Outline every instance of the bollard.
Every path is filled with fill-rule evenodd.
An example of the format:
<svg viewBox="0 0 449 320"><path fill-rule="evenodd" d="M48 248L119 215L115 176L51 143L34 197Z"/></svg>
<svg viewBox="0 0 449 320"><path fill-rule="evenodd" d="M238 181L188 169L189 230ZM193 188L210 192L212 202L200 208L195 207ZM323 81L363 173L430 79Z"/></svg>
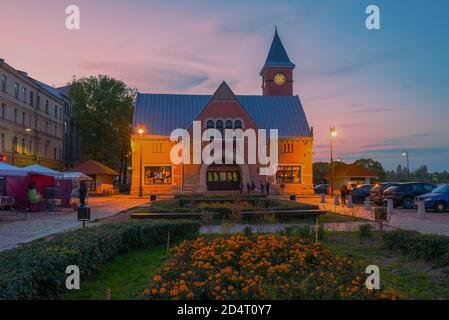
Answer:
<svg viewBox="0 0 449 320"><path fill-rule="evenodd" d="M388 199L387 202L387 216L390 217L394 212L394 210L393 199Z"/></svg>
<svg viewBox="0 0 449 320"><path fill-rule="evenodd" d="M353 202L352 195L348 195L347 209L348 208L352 208L354 207Z"/></svg>
<svg viewBox="0 0 449 320"><path fill-rule="evenodd" d="M418 205L417 218L421 218L422 219L426 218L426 212L425 205L424 201L418 201L417 204Z"/></svg>
<svg viewBox="0 0 449 320"><path fill-rule="evenodd" d="M321 199L320 203L326 203L326 199L325 194L323 194L321 195Z"/></svg>
<svg viewBox="0 0 449 320"><path fill-rule="evenodd" d="M370 197L366 197L365 200L364 206L366 210L371 210L371 202Z"/></svg>
<svg viewBox="0 0 449 320"><path fill-rule="evenodd" d="M337 206L339 205L339 199L338 195L335 195L334 198L334 205Z"/></svg>

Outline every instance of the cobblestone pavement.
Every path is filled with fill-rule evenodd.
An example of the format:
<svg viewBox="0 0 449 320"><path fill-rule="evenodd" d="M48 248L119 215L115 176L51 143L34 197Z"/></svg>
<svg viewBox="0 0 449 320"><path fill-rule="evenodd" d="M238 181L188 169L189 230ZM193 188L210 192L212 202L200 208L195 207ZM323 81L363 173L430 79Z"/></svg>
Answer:
<svg viewBox="0 0 449 320"><path fill-rule="evenodd" d="M439 213L431 212L427 212L424 218L417 218L417 209L406 210L408 209L395 208L388 225L394 227L402 229L415 230L421 232L419 233L432 234L449 235L449 212ZM327 196L325 204L320 204L320 197L302 197L297 200L298 202L309 203L319 205L321 209L347 215L351 215L371 220L374 220L373 211L371 210L365 210L363 205L355 203L354 208L347 208L344 206L333 206L333 199Z"/></svg>
<svg viewBox="0 0 449 320"><path fill-rule="evenodd" d="M57 212L53 214L46 212L32 213L28 213L27 220L20 220L25 216L21 213L17 216L8 216L0 215L0 251L13 247L19 244L24 243L56 233L76 229L82 227L82 222L77 222L77 213L68 209L61 212ZM104 197L93 197L88 199L88 205L91 209L91 220L109 217L119 212L148 202L147 198L138 198L121 195L115 195Z"/></svg>

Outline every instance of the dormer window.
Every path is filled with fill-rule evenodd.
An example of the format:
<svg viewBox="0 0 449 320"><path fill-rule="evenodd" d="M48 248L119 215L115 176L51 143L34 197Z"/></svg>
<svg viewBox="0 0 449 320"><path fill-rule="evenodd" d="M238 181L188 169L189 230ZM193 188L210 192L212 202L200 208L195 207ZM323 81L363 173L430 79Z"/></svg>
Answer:
<svg viewBox="0 0 449 320"><path fill-rule="evenodd" d="M231 120L227 120L225 123L225 128L227 129L231 129L233 128L233 124Z"/></svg>
<svg viewBox="0 0 449 320"><path fill-rule="evenodd" d="M214 127L214 121L212 120L208 120L207 123L207 129L215 128Z"/></svg>

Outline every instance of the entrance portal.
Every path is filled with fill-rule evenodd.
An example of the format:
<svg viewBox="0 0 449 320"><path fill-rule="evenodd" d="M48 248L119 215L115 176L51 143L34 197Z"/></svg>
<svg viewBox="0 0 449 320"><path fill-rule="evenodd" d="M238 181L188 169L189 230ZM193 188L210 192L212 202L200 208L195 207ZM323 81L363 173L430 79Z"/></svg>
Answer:
<svg viewBox="0 0 449 320"><path fill-rule="evenodd" d="M213 164L209 166L207 173L207 189L210 191L218 191L235 190L239 190L239 186L241 182L241 176L240 169L238 165L227 165Z"/></svg>

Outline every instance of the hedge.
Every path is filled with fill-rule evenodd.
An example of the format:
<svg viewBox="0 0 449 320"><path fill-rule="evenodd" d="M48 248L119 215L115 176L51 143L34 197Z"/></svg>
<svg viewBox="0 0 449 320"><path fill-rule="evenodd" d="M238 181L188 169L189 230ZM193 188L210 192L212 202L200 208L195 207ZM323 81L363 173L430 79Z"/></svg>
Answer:
<svg viewBox="0 0 449 320"><path fill-rule="evenodd" d="M383 237L386 248L399 250L404 254L414 258L424 259L425 260L434 263L438 266L442 267L445 266L449 266L449 236L420 234L418 231L398 230L396 231L387 232Z"/></svg>
<svg viewBox="0 0 449 320"><path fill-rule="evenodd" d="M192 221L182 220L169 221L165 220L152 220L150 221L135 221L120 223L109 223L98 226L81 229L60 234L49 240L39 240L0 253L0 299L6 300L39 299L56 299L61 298L66 290L65 281L68 276L65 272L67 266L76 265L80 268L81 278L85 278L97 271L100 267L120 254L134 248L152 247L166 243L168 231L172 242L176 241L194 238L198 233L200 224Z"/></svg>

